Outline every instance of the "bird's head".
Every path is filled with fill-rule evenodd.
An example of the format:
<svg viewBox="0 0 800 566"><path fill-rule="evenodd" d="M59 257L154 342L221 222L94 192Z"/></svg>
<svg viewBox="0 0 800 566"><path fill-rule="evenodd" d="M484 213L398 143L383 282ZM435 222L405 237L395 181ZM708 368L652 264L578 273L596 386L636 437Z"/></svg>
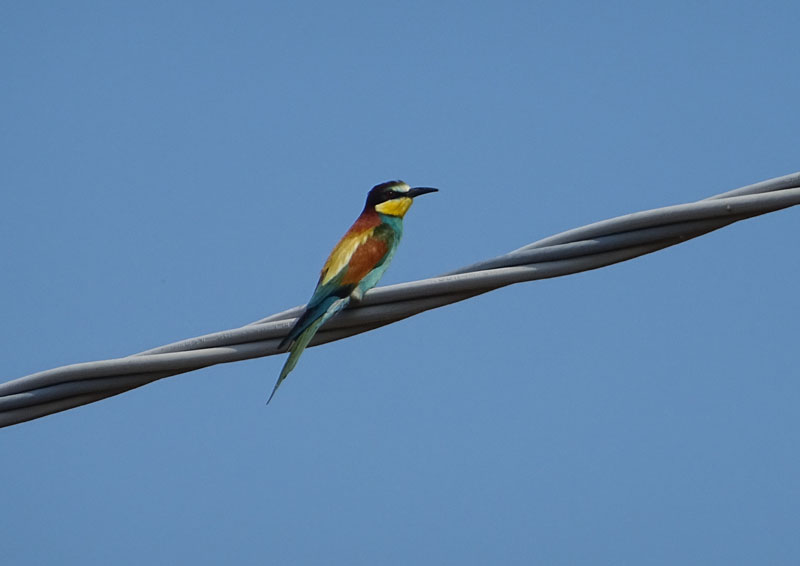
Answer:
<svg viewBox="0 0 800 566"><path fill-rule="evenodd" d="M414 198L420 195L438 191L436 188L422 187L412 188L407 184L399 180L382 183L372 188L368 194L365 209L374 209L376 212L390 216L403 217L410 207Z"/></svg>

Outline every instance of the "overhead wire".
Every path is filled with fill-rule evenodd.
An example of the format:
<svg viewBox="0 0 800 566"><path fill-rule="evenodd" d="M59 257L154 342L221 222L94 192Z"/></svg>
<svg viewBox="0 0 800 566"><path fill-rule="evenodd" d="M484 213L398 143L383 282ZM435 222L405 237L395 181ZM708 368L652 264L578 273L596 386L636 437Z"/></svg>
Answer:
<svg viewBox="0 0 800 566"><path fill-rule="evenodd" d="M464 300L512 284L573 274L618 263L681 243L742 220L800 204L800 176L798 172L719 194L697 202L670 206L629 214L566 231L535 242L503 255L475 263L433 278L375 288L367 293L362 300L328 322L317 334L310 346L331 342L380 327L429 310ZM9 426L111 397L164 378L215 365L282 353L278 345L304 307L299 306L272 315L241 327L179 341L122 358L73 364L39 372L0 384L0 427Z"/></svg>

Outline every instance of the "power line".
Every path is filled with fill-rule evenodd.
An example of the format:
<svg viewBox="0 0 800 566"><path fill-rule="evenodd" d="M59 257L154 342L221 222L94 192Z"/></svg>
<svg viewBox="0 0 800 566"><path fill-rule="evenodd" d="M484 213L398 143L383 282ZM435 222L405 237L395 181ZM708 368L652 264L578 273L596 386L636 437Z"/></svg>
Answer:
<svg viewBox="0 0 800 566"><path fill-rule="evenodd" d="M723 193L697 202L633 213L570 230L533 243L506 254L433 278L376 288L366 294L362 302L349 308L326 324L312 342L312 346L334 341L377 328L426 311L460 301L511 284L567 275L618 263L680 243L742 220L800 204L800 176L799 172ZM36 373L0 384L0 427L16 424L113 396L163 378L218 364L278 354L277 346L304 307L295 307L241 327L180 341L123 358L75 364Z"/></svg>

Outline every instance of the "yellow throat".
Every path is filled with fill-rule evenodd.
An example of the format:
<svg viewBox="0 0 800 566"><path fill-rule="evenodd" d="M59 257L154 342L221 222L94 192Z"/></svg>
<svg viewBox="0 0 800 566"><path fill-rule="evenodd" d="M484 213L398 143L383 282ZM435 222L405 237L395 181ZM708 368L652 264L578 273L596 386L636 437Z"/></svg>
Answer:
<svg viewBox="0 0 800 566"><path fill-rule="evenodd" d="M375 210L380 213L391 216L403 217L410 207L413 202L413 199L408 197L399 197L386 201L375 206Z"/></svg>

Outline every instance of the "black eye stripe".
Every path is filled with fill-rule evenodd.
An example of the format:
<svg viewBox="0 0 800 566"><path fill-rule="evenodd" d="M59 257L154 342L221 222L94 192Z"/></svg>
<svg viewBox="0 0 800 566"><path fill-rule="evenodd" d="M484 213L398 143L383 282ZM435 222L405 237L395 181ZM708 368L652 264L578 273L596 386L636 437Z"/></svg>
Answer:
<svg viewBox="0 0 800 566"><path fill-rule="evenodd" d="M398 190L398 186L404 189L408 186L401 181L390 181L374 186L369 193L365 207L371 207L387 201L407 196L407 191L402 190Z"/></svg>

